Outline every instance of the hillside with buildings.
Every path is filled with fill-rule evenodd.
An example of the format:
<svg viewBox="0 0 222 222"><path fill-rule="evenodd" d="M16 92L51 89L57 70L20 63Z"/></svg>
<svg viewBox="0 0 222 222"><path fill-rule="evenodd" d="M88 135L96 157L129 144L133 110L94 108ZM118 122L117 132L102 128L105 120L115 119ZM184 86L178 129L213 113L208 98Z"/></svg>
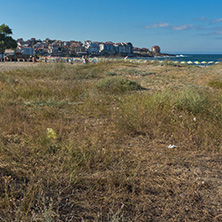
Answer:
<svg viewBox="0 0 222 222"><path fill-rule="evenodd" d="M71 40L71 41L52 40L48 38L43 40L32 38L28 40L24 41L22 37L17 40L17 46L16 53L17 55L30 56L36 55L39 56L53 56L66 57L64 56L73 57L80 57L84 55L93 56L97 56L114 57L112 56L123 57L127 56L130 57L151 57L161 55L165 55L160 53L160 46L153 46L152 49L134 47L131 42L126 42L114 43L110 41L104 42L91 41L89 40L83 42ZM11 55L15 53L11 51Z"/></svg>
<svg viewBox="0 0 222 222"><path fill-rule="evenodd" d="M32 55L40 55L63 56L76 56L89 55L93 55L100 56L98 55L107 56L119 55L122 56L133 56L133 47L132 43L128 42L129 43L123 42L119 43L107 42L95 42L88 40L83 42L79 41L70 41L52 40L48 38L44 40L37 40L34 38L28 39L30 40L25 41L21 38L22 39L17 39L17 53L27 54Z"/></svg>

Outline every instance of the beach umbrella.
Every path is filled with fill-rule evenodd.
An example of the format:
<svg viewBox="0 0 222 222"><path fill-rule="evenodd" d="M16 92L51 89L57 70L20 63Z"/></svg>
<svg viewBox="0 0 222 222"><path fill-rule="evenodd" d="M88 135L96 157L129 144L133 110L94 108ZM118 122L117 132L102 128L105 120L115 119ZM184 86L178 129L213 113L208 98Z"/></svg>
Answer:
<svg viewBox="0 0 222 222"><path fill-rule="evenodd" d="M202 61L201 64L207 64L207 62L206 61Z"/></svg>
<svg viewBox="0 0 222 222"><path fill-rule="evenodd" d="M193 62L197 65L201 63L198 61Z"/></svg>
<svg viewBox="0 0 222 222"><path fill-rule="evenodd" d="M208 64L214 64L214 61L209 61Z"/></svg>
<svg viewBox="0 0 222 222"><path fill-rule="evenodd" d="M186 64L186 62L185 61L181 61L181 64Z"/></svg>
<svg viewBox="0 0 222 222"><path fill-rule="evenodd" d="M215 64L219 64L219 62L215 62Z"/></svg>
<svg viewBox="0 0 222 222"><path fill-rule="evenodd" d="M193 62L192 61L188 61L187 64L193 64Z"/></svg>

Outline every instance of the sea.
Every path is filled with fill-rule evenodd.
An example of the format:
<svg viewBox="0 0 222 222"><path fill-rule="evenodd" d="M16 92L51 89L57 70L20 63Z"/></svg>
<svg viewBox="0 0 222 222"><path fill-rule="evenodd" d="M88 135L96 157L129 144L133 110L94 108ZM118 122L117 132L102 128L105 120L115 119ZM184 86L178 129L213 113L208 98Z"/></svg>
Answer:
<svg viewBox="0 0 222 222"><path fill-rule="evenodd" d="M159 56L152 58L145 58L148 60L157 60L162 61L166 60L171 61L184 62L189 63L190 61L191 65L193 62L195 65L195 61L197 64L198 62L204 64L205 62L209 64L214 64L218 62L222 62L222 54L179 54L175 56Z"/></svg>

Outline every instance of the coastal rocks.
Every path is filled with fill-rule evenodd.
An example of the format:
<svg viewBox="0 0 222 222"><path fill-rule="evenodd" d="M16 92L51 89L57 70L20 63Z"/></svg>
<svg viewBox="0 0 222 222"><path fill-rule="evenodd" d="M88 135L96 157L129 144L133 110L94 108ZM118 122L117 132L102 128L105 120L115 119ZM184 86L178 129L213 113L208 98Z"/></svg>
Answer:
<svg viewBox="0 0 222 222"><path fill-rule="evenodd" d="M152 52L159 54L160 52L160 47L156 45L157 46L153 46L152 48Z"/></svg>

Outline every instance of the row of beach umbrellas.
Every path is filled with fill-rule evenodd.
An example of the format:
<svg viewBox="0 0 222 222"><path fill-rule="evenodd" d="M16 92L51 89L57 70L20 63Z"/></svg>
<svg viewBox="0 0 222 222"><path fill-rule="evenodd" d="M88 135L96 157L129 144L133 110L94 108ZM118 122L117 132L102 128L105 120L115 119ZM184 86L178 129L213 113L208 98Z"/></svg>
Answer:
<svg viewBox="0 0 222 222"><path fill-rule="evenodd" d="M219 62L209 61L210 62L204 61L180 61L182 62L176 61L167 61L169 62L177 64L181 64L196 65L206 65L219 64ZM166 61L158 60L141 60L131 59L128 61L133 62L139 62L137 63L146 62L150 62L154 63L155 62L163 63Z"/></svg>
<svg viewBox="0 0 222 222"><path fill-rule="evenodd" d="M93 62L102 61L128 61L134 63L145 63L149 62L154 63L162 63L166 62L166 61L160 60L153 60L135 59L127 59L113 58L94 58L89 60L92 60ZM206 65L219 64L219 62L209 61L210 62L204 61L180 61L182 62L176 61L167 61L167 62L178 64L199 65ZM79 62L83 59L79 58L64 58L66 57L61 58L51 57L47 57L47 60L52 62L57 60L64 61L72 61L76 62L79 61ZM44 60L46 58L40 58L40 60Z"/></svg>
<svg viewBox="0 0 222 222"><path fill-rule="evenodd" d="M213 64L217 64L220 62L208 61L210 62L203 61L201 62L197 61L191 62L193 61L187 61L189 62L182 61L181 64L186 64L186 63L190 65L194 64L199 65Z"/></svg>

